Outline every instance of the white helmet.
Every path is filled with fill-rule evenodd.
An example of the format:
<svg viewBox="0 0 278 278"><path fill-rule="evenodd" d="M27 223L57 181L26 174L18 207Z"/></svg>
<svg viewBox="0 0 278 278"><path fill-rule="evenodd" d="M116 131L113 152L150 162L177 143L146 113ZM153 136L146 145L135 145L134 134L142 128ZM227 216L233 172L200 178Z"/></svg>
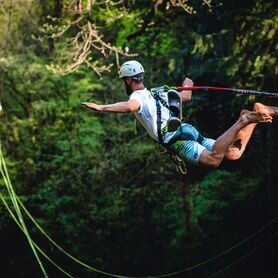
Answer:
<svg viewBox="0 0 278 278"><path fill-rule="evenodd" d="M144 69L142 65L137 61L133 60L132 60L124 63L121 67L119 72L119 76L120 78L127 77L132 77L138 74L143 73L144 73Z"/></svg>

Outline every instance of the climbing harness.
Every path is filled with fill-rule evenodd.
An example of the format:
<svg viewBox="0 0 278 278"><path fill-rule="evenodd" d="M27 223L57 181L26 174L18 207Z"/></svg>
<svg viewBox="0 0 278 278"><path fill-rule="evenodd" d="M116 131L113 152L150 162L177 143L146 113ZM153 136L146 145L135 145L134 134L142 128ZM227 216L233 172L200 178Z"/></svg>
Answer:
<svg viewBox="0 0 278 278"><path fill-rule="evenodd" d="M169 149L169 145L173 143L172 141L165 143L162 135L169 131L175 131L180 127L181 123L181 118L182 114L181 109L182 103L180 98L176 91L167 86L160 86L162 87L154 88L150 89L151 94L156 101L157 117L157 129L158 139L160 143L165 149L166 152L170 154L171 159L173 160L176 165L177 171L184 175L187 174L187 168L184 160L179 157L176 153ZM162 129L161 126L162 123L161 118L161 104L168 109L170 114L170 117L167 123L167 126ZM159 94L163 92L167 92L168 98L169 106L167 103ZM170 130L168 129L170 125ZM170 96L170 102L169 100Z"/></svg>
<svg viewBox="0 0 278 278"><path fill-rule="evenodd" d="M177 171L184 175L186 175L188 171L187 170L186 164L183 159L182 159L177 155L172 152L169 151L171 156L171 158L174 162L176 165L176 167Z"/></svg>
<svg viewBox="0 0 278 278"><path fill-rule="evenodd" d="M163 92L164 90L164 86L157 88L153 88L150 90L151 94L154 98L156 102L157 114L157 129L158 139L161 144L166 147L168 145L164 143L161 126L162 122L161 121L161 107L160 103L170 111L169 108L169 107L165 100L164 100L159 96L159 92ZM164 129L164 132L166 132L166 129Z"/></svg>

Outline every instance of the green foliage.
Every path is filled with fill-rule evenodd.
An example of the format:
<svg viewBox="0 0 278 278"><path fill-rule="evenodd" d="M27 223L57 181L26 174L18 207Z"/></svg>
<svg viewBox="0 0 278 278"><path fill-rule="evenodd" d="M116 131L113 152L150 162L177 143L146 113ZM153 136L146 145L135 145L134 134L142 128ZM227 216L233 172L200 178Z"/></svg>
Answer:
<svg viewBox="0 0 278 278"><path fill-rule="evenodd" d="M260 177L242 177L242 175L220 170L221 171L216 171L208 175L201 183L199 187L199 191L196 197L194 207L194 216L199 224L204 223L204 229L207 230L208 226L212 226L218 227L219 231L222 224L226 225L229 218L233 216L233 212L237 206L238 207L245 208L246 200L254 198L258 190L258 186L260 183Z"/></svg>

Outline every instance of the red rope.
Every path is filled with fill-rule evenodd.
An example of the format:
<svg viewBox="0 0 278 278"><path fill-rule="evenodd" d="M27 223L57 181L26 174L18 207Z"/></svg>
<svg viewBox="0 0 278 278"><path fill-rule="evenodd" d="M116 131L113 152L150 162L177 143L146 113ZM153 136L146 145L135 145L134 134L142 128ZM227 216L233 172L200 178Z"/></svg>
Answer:
<svg viewBox="0 0 278 278"><path fill-rule="evenodd" d="M248 90L244 89L226 88L219 87L203 86L195 86L193 87L177 87L178 92L179 91L190 90L199 90L207 92L210 91L227 91L238 94L256 95L265 96L271 97L278 98L278 94L276 93L267 92L261 91Z"/></svg>

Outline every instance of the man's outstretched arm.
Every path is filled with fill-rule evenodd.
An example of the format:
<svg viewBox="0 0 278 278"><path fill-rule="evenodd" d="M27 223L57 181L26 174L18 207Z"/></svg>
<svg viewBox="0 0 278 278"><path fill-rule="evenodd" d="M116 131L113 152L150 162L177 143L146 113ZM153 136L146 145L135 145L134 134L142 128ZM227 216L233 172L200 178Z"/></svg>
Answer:
<svg viewBox="0 0 278 278"><path fill-rule="evenodd" d="M140 102L136 100L130 100L126 102L120 102L112 104L104 105L100 105L93 103L89 103L85 102L81 104L85 106L85 107L93 110L99 112L105 112L124 113L128 113L136 111L140 109Z"/></svg>

